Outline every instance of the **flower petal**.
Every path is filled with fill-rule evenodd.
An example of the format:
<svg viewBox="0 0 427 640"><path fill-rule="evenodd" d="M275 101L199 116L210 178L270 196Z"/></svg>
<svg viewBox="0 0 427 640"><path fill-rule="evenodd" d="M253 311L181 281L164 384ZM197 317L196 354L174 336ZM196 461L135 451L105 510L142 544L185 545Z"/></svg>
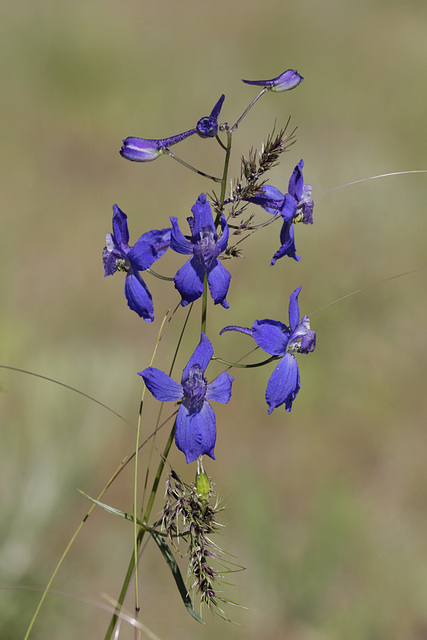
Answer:
<svg viewBox="0 0 427 640"><path fill-rule="evenodd" d="M273 266L277 260L281 258L286 255L299 262L300 258L296 253L294 238L294 231L293 224L289 222L284 221L281 231L280 238L282 245L278 251L274 255L271 261L271 266Z"/></svg>
<svg viewBox="0 0 427 640"><path fill-rule="evenodd" d="M146 385L149 390L156 399L160 401L178 401L182 399L183 395L183 390L182 385L170 378L167 374L156 368L152 367L149 367L137 374L143 378Z"/></svg>
<svg viewBox="0 0 427 640"><path fill-rule="evenodd" d="M189 260L179 269L174 278L175 287L182 296L181 305L185 306L197 299L202 295L205 269L201 263L193 257Z"/></svg>
<svg viewBox="0 0 427 640"><path fill-rule="evenodd" d="M218 118L224 101L225 100L225 96L223 93L220 98L215 105L212 110L210 117L216 119Z"/></svg>
<svg viewBox="0 0 427 640"><path fill-rule="evenodd" d="M298 365L294 356L286 353L281 360L273 372L268 382L265 397L269 407L268 412L270 415L274 409L285 403L285 407L287 411L291 410L293 402L300 389L300 379Z"/></svg>
<svg viewBox="0 0 427 640"><path fill-rule="evenodd" d="M220 220L222 232L222 234L220 238L217 242L217 246L218 254L224 252L227 247L229 236L229 228L226 221L225 217L222 213Z"/></svg>
<svg viewBox="0 0 427 640"><path fill-rule="evenodd" d="M171 229L165 229L161 230L154 230L144 233L137 241L130 250L127 256L132 265L133 269L141 271L148 269L154 262L164 254L170 245Z"/></svg>
<svg viewBox="0 0 427 640"><path fill-rule="evenodd" d="M210 293L215 304L220 303L223 307L227 309L229 308L229 304L225 298L227 294L231 278L230 274L227 270L218 260L214 260L211 265L207 269L207 279Z"/></svg>
<svg viewBox="0 0 427 640"><path fill-rule="evenodd" d="M304 162L302 159L294 169L289 182L288 189L288 193L294 196L298 203L301 199L303 188L303 177L302 170L304 166Z"/></svg>
<svg viewBox="0 0 427 640"><path fill-rule="evenodd" d="M113 207L113 231L115 243L117 244L120 249L127 248L129 240L129 236L127 220L127 215L115 204Z"/></svg>
<svg viewBox="0 0 427 640"><path fill-rule="evenodd" d="M298 297L302 287L300 286L291 294L289 304L289 326L293 332L299 324L299 308Z"/></svg>
<svg viewBox="0 0 427 640"><path fill-rule="evenodd" d="M255 196L249 197L248 201L259 205L266 211L272 215L274 215L280 212L283 205L285 197L280 190L273 186L269 185L264 185L260 194Z"/></svg>
<svg viewBox="0 0 427 640"><path fill-rule="evenodd" d="M205 454L215 459L214 452L214 448L216 440L216 421L214 411L206 400L199 411L189 410L183 403L179 408L176 420L175 431L175 439L176 445L186 456L187 463L193 462L201 455Z"/></svg>
<svg viewBox="0 0 427 640"><path fill-rule="evenodd" d="M252 331L252 334L258 346L271 355L276 355L281 356L286 352L286 348L289 340L290 332L286 325L278 321L267 319L255 321Z"/></svg>
<svg viewBox="0 0 427 640"><path fill-rule="evenodd" d="M306 224L313 224L313 214L314 202L312 196L312 188L310 184L304 184L303 191L300 203L303 207L304 216L303 223Z"/></svg>
<svg viewBox="0 0 427 640"><path fill-rule="evenodd" d="M213 401L217 401L223 403L228 403L230 399L232 390L232 385L234 378L229 375L228 372L223 372L214 380L208 385L207 389L206 398Z"/></svg>
<svg viewBox="0 0 427 640"><path fill-rule="evenodd" d="M190 368L195 364L199 365L204 373L212 357L214 352L213 347L210 341L205 334L201 331L201 338L199 343L195 349L186 366L184 369L182 378L184 379L188 377Z"/></svg>
<svg viewBox="0 0 427 640"><path fill-rule="evenodd" d="M125 295L128 302L128 306L147 322L152 322L154 318L152 298L148 289L138 272L129 272L126 277L125 282Z"/></svg>
<svg viewBox="0 0 427 640"><path fill-rule="evenodd" d="M316 332L310 329L310 321L308 316L304 316L296 328L292 333L290 341L293 342L301 338L299 347L299 351L304 354L310 353L315 350L316 344Z"/></svg>
<svg viewBox="0 0 427 640"><path fill-rule="evenodd" d="M119 250L115 248L115 245L112 234L108 233L106 236L106 247L104 247L102 255L104 268L104 277L112 275L116 272L117 268L117 259L123 259L123 255Z"/></svg>
<svg viewBox="0 0 427 640"><path fill-rule="evenodd" d="M213 218L209 201L207 199L206 194L201 193L196 202L191 209L194 217L194 222L192 232L193 241L198 241L202 231L204 231L208 228L213 231L216 239L216 230L214 226Z"/></svg>
<svg viewBox="0 0 427 640"><path fill-rule="evenodd" d="M294 217L297 210L297 205L294 197L287 193L284 198L284 201L280 213L282 217L285 222L292 222Z"/></svg>
<svg viewBox="0 0 427 640"><path fill-rule="evenodd" d="M179 227L177 217L169 217L172 225L171 240L170 245L173 250L181 254L188 255L193 254L193 245L191 241L183 235Z"/></svg>

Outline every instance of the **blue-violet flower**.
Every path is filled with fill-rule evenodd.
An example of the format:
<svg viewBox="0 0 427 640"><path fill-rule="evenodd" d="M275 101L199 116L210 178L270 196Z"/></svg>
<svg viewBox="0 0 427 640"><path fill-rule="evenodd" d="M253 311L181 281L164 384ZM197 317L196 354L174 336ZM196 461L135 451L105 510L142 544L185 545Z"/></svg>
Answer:
<svg viewBox="0 0 427 640"><path fill-rule="evenodd" d="M117 205L113 205L113 234L108 233L106 237L106 246L103 250L104 276L113 275L117 271L126 271L125 288L125 294L129 307L147 322L153 321L153 305L151 295L139 272L147 269L159 258L165 253L170 243L171 229L155 230L144 233L131 248L129 244L129 234L126 214Z"/></svg>
<svg viewBox="0 0 427 640"><path fill-rule="evenodd" d="M266 319L254 322L253 329L235 326L229 326L222 329L221 334L226 331L238 331L252 336L259 347L271 355L280 357L280 361L273 372L268 382L265 397L269 408L267 413L271 414L273 410L285 403L286 411L291 411L292 404L300 389L300 376L297 362L294 353L301 353L306 354L314 351L316 344L316 333L310 329L310 323L308 315L299 320L299 311L298 296L302 287L298 287L290 296L289 309L289 327L282 322Z"/></svg>
<svg viewBox="0 0 427 640"><path fill-rule="evenodd" d="M187 463L192 462L205 453L215 460L214 451L216 439L216 421L214 412L208 401L212 400L227 404L230 399L233 379L226 371L219 375L215 380L208 384L204 374L213 354L213 347L206 335L202 332L200 341L183 371L181 383L176 382L165 373L153 367L149 367L138 374L142 376L148 389L157 400L181 402L176 416L175 433L175 441L178 448L185 454Z"/></svg>
<svg viewBox="0 0 427 640"><path fill-rule="evenodd" d="M312 190L309 184L304 185L302 170L305 162L302 159L294 169L289 182L288 189L288 193L284 195L275 187L268 185L263 186L262 191L259 195L250 197L249 196L248 201L258 204L268 212L273 215L280 213L283 219L283 223L280 235L281 247L275 254L271 261L271 265L275 264L276 260L286 255L298 261L301 259L296 253L294 238L294 231L292 223L301 222L305 224L313 224L313 211L314 203L311 196Z"/></svg>
<svg viewBox="0 0 427 640"><path fill-rule="evenodd" d="M277 77L273 79L269 80L252 81L246 80L242 80L243 82L248 84L262 86L272 91L280 92L293 89L297 86L302 82L303 78L296 70L289 69L281 74Z"/></svg>
<svg viewBox="0 0 427 640"><path fill-rule="evenodd" d="M170 246L175 251L181 254L192 255L192 258L179 269L174 278L175 287L182 297L181 304L185 306L199 298L203 294L204 278L206 271L209 289L215 305L219 303L225 308L230 308L226 298L231 277L229 273L218 260L218 255L226 249L229 235L229 229L223 214L220 220L222 234L219 240L214 224L210 205L204 193L202 193L192 208L193 218L187 218L191 233L190 237L184 236L179 227L177 217L170 217L172 225L171 242Z"/></svg>
<svg viewBox="0 0 427 640"><path fill-rule="evenodd" d="M198 122L195 128L177 135L162 139L147 139L136 137L127 137L123 142L120 153L123 157L131 161L140 162L146 162L154 160L164 153L167 148L179 142L196 133L202 138L215 137L218 131L218 117L225 97L223 94L214 107L210 115L202 118Z"/></svg>

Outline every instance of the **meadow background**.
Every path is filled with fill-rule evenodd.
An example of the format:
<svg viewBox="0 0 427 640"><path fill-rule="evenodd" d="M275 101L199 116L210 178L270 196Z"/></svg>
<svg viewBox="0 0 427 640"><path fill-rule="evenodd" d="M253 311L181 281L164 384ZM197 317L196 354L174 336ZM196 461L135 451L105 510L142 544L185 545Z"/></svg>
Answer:
<svg viewBox="0 0 427 640"><path fill-rule="evenodd" d="M278 226L245 245L245 258L228 265L233 275L228 311L211 307L209 331L218 355L240 356L249 346L244 335L214 337L225 324L251 325L255 317L286 318L289 293L302 284L301 311L307 314L354 290L399 273L425 266L427 174L391 177L359 184L318 197L319 193L356 179L394 171L426 169L427 5L418 1L252 0L106 1L3 0L0 7L1 249L0 363L52 377L96 397L135 423L142 389L138 371L147 366L164 311L179 300L168 284L147 279L155 302L155 322L148 326L126 307L121 276L104 279L101 255L115 202L129 215L132 242L148 229L165 227L171 214L184 220L199 193L212 185L165 157L145 166L124 161L117 153L125 136L165 137L191 128L226 93L221 119L231 123L256 94L239 79L271 78L292 67L306 78L295 92L265 96L242 124L235 138L231 175L238 173L239 156L292 116L298 139L270 180L285 191L292 168L304 157L304 179L312 184L315 201L314 226L295 228L300 264L284 258L271 269L268 261L278 246ZM231 403L216 408L218 427L216 462L205 462L228 506L221 544L247 571L233 575L227 596L248 608L229 612L241 626L230 625L207 614L207 627L198 626L184 610L167 568L151 544L142 558L141 621L164 640L258 639L327 640L425 640L427 636L427 589L426 272L422 271L370 289L312 316L319 343L314 354L299 359L303 387L290 415L279 408L268 418L263 396L268 369L237 373ZM0 638L21 640L41 594L11 587L44 585L88 506L76 488L95 496L134 445L134 430L94 403L52 383L5 369L0 370L0 587ZM86 524L53 585L57 590L83 598L117 598L132 546L132 526L97 510ZM31 636L33 640L103 638L110 616L89 604L54 593L48 599ZM222 157L215 142L190 138L176 148L177 154L207 171L220 171ZM132 510L132 470L127 470L105 498L123 510ZM167 366L179 323L175 320L161 346L157 365ZM186 468L183 455L175 449L169 457L175 469L190 481L195 467ZM171 273L183 260L169 257ZM198 339L189 336L185 350L191 350ZM196 313L192 325L195 337L199 325ZM123 626L121 638L134 637Z"/></svg>

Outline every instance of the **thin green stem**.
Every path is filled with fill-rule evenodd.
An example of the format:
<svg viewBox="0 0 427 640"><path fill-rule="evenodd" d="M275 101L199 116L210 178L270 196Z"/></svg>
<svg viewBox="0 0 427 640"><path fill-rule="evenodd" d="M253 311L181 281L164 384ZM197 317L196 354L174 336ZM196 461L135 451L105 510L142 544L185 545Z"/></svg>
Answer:
<svg viewBox="0 0 427 640"><path fill-rule="evenodd" d="M138 456L140 440L142 413L146 389L146 385L144 383L142 391L138 420L137 429L135 449L134 476L134 503L133 507L134 521L134 550L135 572L135 610L138 612L140 608L139 605L139 591L138 568L137 557L138 559L138 549L137 545L138 535L137 514L138 496ZM156 342L150 362L150 367L153 364L160 341L163 329L167 319L167 314L166 314L159 330Z"/></svg>
<svg viewBox="0 0 427 640"><path fill-rule="evenodd" d="M264 87L260 93L256 96L238 119L235 124L231 127L230 132L233 133L237 128L239 124L249 111L263 94L269 90L269 88L268 87Z"/></svg>
<svg viewBox="0 0 427 640"><path fill-rule="evenodd" d="M137 564L138 555L146 530L141 527L137 534L133 553L132 553L117 604L115 612L112 617L105 636L105 640L111 640L112 635L116 626L119 617L118 615L123 605L134 570ZM166 444L155 476L145 512L141 519L146 524L149 520L161 477L174 438L176 418ZM193 304L191 304L184 322L171 364L169 375L171 375L182 340L191 312L193 308ZM157 339L156 350L160 340L163 324ZM159 411L158 422L160 419L160 413ZM135 522L136 520L136 512L135 514Z"/></svg>
<svg viewBox="0 0 427 640"><path fill-rule="evenodd" d="M229 165L231 152L232 142L232 133L229 131L227 131L227 142L225 159L224 164L223 174L221 182L221 187L220 200L222 204L225 199L225 194L227 185L227 181Z"/></svg>
<svg viewBox="0 0 427 640"><path fill-rule="evenodd" d="M226 151L224 163L223 175L221 181L221 187L220 198L221 208L222 210L225 197L226 189L227 185L228 173L231 151L232 145L232 135L229 130L226 130L227 138L227 145L225 149ZM215 227L218 227L220 220L221 214L218 212L215 221Z"/></svg>
<svg viewBox="0 0 427 640"><path fill-rule="evenodd" d="M51 589L51 586L65 558L85 523L93 511L96 505L93 504L77 528L66 547L51 576L45 588L31 620L24 638L24 640L28 640L30 634L40 610L47 596ZM132 456L125 458L99 495L97 500L101 500L105 493L123 469L130 461L133 456L133 453Z"/></svg>
<svg viewBox="0 0 427 640"><path fill-rule="evenodd" d="M105 640L111 640L115 627L119 618L118 614L122 608L136 564L134 550L132 552L128 567L116 607L105 636ZM160 479L174 438L175 428L175 423L174 423L160 461L154 481L143 519L144 523L149 519L154 502L155 497L158 489ZM146 528L140 528L137 535L136 546L138 553L146 532Z"/></svg>
<svg viewBox="0 0 427 640"><path fill-rule="evenodd" d="M169 281L173 281L175 277L171 277L163 276L154 271L150 268L149 268L145 270L155 277L160 278L158 279Z"/></svg>
<svg viewBox="0 0 427 640"><path fill-rule="evenodd" d="M280 358L280 356L272 356L265 360L258 363L246 364L240 364L231 362L215 356L213 356L212 359L226 365L230 367L243 368L256 368L262 366Z"/></svg>
<svg viewBox="0 0 427 640"><path fill-rule="evenodd" d="M170 151L170 150L166 148L165 147L164 152L168 155L187 168L200 175L214 181L215 182L221 182L221 179L216 177L212 175L210 175L197 169L191 165L187 163L177 156Z"/></svg>
<svg viewBox="0 0 427 640"><path fill-rule="evenodd" d="M222 141L219 136L220 135L216 135L216 139L217 141L224 151L226 151L227 148Z"/></svg>

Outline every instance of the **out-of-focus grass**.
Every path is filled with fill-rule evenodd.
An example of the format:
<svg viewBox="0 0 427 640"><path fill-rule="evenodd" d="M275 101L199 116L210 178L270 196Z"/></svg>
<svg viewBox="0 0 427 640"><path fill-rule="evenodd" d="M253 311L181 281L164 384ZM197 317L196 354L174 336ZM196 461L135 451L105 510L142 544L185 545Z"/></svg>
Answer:
<svg viewBox="0 0 427 640"><path fill-rule="evenodd" d="M293 167L303 156L316 201L314 227L295 229L301 263L282 260L271 270L268 259L279 245L276 228L245 246L245 259L231 265L230 311L210 310L210 332L217 352L240 356L249 344L243 335L214 337L223 324L251 325L255 317L286 318L288 295L302 283L301 312L309 313L346 293L397 273L424 266L426 241L426 178L422 175L385 178L316 197L319 193L349 181L389 171L425 168L426 41L427 8L416 2L224 2L67 2L21 2L0 7L2 165L0 363L25 368L78 387L136 422L141 383L135 373L148 364L163 312L178 301L166 284L148 281L155 301L156 323L148 326L126 308L120 277L104 280L100 255L111 224L111 205L116 202L129 214L132 241L149 228L166 226L170 214L184 218L199 193L212 187L166 158L145 166L126 162L118 155L121 139L129 135L163 137L191 128L225 92L224 120L236 118L254 94L239 78L271 77L292 66L306 76L303 85L289 94L266 96L242 124L236 137L232 174L237 173L239 157L292 115L299 139L271 180L284 190ZM164 638L250 638L420 640L427 635L427 464L425 389L426 335L425 273L421 272L368 290L312 317L319 341L315 354L299 360L303 387L290 415L278 409L268 418L262 396L269 370L238 371L231 404L218 408L217 462L206 465L229 504L223 544L247 570L235 575L228 596L249 608L233 613L243 628L208 619L207 629L189 619L156 550L147 549L142 565L142 621ZM0 574L2 586L45 585L66 543L88 507L75 489L97 494L125 455L133 449L134 431L96 405L53 384L3 370L0 375L1 446ZM88 522L54 584L57 589L89 598L116 597L131 549L132 527L98 512ZM63 596L51 595L34 630L33 638L102 637L109 617L103 612ZM21 639L40 595L31 591L0 591L0 637ZM179 154L207 171L220 172L221 159L214 142L191 139L180 145ZM132 474L129 468L108 495L112 505L131 510ZM159 367L170 359L166 342L178 333L176 322L161 345ZM171 459L177 471L191 478L181 454L174 452Z"/></svg>

